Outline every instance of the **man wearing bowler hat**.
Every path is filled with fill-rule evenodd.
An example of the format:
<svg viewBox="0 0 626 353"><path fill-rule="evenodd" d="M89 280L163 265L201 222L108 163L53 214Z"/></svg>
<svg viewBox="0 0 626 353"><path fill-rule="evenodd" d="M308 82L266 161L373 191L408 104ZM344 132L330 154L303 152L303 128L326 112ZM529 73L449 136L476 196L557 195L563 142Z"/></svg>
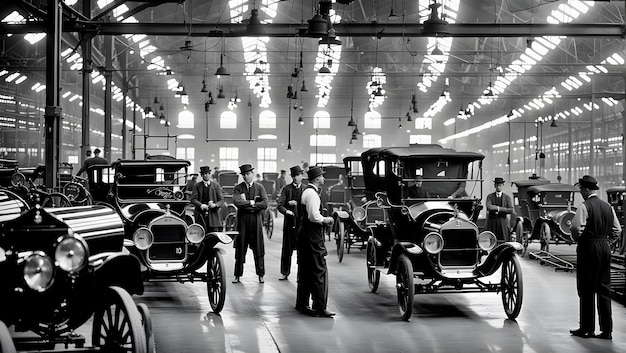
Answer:
<svg viewBox="0 0 626 353"><path fill-rule="evenodd" d="M584 175L577 184L584 201L578 207L570 227L573 240L577 242L577 265L576 272L579 301L579 328L569 331L572 335L584 338L594 337L608 340L612 339L612 321L610 287L611 244L617 241L621 232L621 226L613 209L610 204L600 199L597 195L598 186L595 178L589 175ZM595 336L595 312L594 303L597 299L600 334Z"/></svg>
<svg viewBox="0 0 626 353"><path fill-rule="evenodd" d="M325 257L327 253L324 242L323 226L333 224L333 217L323 217L321 213L322 209L322 203L319 194L324 183L324 173L319 166L313 166L307 172L309 183L302 193L300 209L300 222L297 242L299 265L298 271L299 275L297 287L296 309L307 314L319 317L331 317L336 314L327 310L328 284L328 273ZM312 311L308 307L308 302L309 292L312 299Z"/></svg>
<svg viewBox="0 0 626 353"><path fill-rule="evenodd" d="M499 242L510 241L509 224L507 216L513 212L513 205L511 197L502 191L505 181L502 177L496 177L493 182L494 182L495 191L487 196L486 201L486 206L487 216L485 230L493 232Z"/></svg>
<svg viewBox="0 0 626 353"><path fill-rule="evenodd" d="M266 209L268 205L268 198L265 188L260 184L254 181L255 174L254 169L250 164L244 164L239 167L244 181L233 188L233 201L238 210L237 213L237 227L239 234L235 239L234 243L235 251L235 269L234 273L235 277L233 283L239 283L242 275L248 246L253 251L255 263L255 269L260 283L264 283L265 268L264 267L264 252L265 254L262 226L262 211Z"/></svg>
<svg viewBox="0 0 626 353"><path fill-rule="evenodd" d="M221 186L215 181L211 179L210 167L206 166L202 166L200 169L200 174L202 178L202 181L195 184L192 190L191 202L195 205L196 219L203 221L205 229L208 232L221 231L221 224L218 211L224 204Z"/></svg>
<svg viewBox="0 0 626 353"><path fill-rule="evenodd" d="M297 207L301 197L303 189L302 185L303 169L298 165L290 168L292 183L283 187L278 200L277 210L284 215L283 234L281 258L281 263L280 267L282 276L279 280L287 280L290 273L293 251L296 247L297 215Z"/></svg>

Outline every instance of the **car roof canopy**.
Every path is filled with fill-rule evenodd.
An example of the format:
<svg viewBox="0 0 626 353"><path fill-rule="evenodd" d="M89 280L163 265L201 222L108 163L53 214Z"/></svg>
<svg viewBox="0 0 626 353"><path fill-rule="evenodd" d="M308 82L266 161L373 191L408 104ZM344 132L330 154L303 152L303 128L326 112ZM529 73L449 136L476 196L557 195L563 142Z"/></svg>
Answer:
<svg viewBox="0 0 626 353"><path fill-rule="evenodd" d="M528 188L528 192L536 194L542 192L578 192L579 190L578 188L568 184L550 183L548 184L536 185Z"/></svg>
<svg viewBox="0 0 626 353"><path fill-rule="evenodd" d="M460 152L450 148L445 148L439 145L431 144L426 144L424 145L416 145L408 147L399 147L372 149L363 153L367 155L372 154L376 154L386 159L428 159L430 160L440 158L450 160L456 160L469 162L481 160L485 158L483 154L472 152Z"/></svg>

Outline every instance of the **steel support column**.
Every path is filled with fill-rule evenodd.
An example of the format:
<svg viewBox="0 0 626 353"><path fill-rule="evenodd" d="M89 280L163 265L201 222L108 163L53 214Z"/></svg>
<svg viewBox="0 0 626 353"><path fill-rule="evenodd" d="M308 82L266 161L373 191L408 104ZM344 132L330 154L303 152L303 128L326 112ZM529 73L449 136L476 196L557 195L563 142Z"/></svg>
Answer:
<svg viewBox="0 0 626 353"><path fill-rule="evenodd" d="M104 108L104 157L111 162L111 141L112 119L112 90L113 68L113 44L114 38L110 36L104 38L105 54L105 61L106 59L104 74L106 81L105 87Z"/></svg>
<svg viewBox="0 0 626 353"><path fill-rule="evenodd" d="M61 16L62 15L60 0L48 0L47 7L47 11L48 15L46 33L46 103L44 119L45 119L45 185L49 188L53 188L58 184L57 177L61 140L60 127L61 113L59 89L60 89L60 50L62 25Z"/></svg>
<svg viewBox="0 0 626 353"><path fill-rule="evenodd" d="M83 61L82 74L82 95L83 99L81 123L81 153L80 160L82 165L86 158L86 151L90 149L90 105L90 75L92 71L92 43L93 35L88 32L81 33L81 44ZM83 1L83 13L89 15L91 12L91 1Z"/></svg>

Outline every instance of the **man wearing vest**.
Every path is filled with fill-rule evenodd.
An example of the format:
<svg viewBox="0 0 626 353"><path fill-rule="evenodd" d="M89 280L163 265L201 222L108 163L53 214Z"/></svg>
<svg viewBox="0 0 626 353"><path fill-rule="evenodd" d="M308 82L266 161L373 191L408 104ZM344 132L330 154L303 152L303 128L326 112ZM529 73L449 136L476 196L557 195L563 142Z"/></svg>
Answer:
<svg viewBox="0 0 626 353"><path fill-rule="evenodd" d="M488 195L486 199L486 204L487 216L485 230L493 232L499 242L510 241L509 228L509 224L507 216L513 212L513 203L511 197L503 192L503 188L505 181L502 177L496 177L494 180L494 186L496 191Z"/></svg>
<svg viewBox="0 0 626 353"><path fill-rule="evenodd" d="M243 272L243 267L245 260L248 246L253 252L254 256L256 273L260 283L264 283L264 243L262 227L262 211L266 209L268 205L268 200L265 188L260 184L253 181L255 175L253 167L249 164L245 164L240 167L240 172L243 177L244 181L233 188L233 199L234 203L237 208L237 229L239 233L234 242L235 252L235 267L233 283L239 283Z"/></svg>
<svg viewBox="0 0 626 353"><path fill-rule="evenodd" d="M579 206L571 224L572 239L577 242L577 290L579 298L579 328L569 331L572 335L584 338L593 337L612 340L612 328L610 282L611 243L617 241L622 229L613 209L609 204L598 197L595 191L599 189L595 177L584 175L575 186L580 186L580 192L585 201ZM595 312L594 303L597 299L600 334L595 336Z"/></svg>
<svg viewBox="0 0 626 353"><path fill-rule="evenodd" d="M290 168L291 175L293 182L283 187L279 197L277 209L280 213L284 215L283 236L282 244L281 261L280 269L283 276L278 280L287 280L290 273L293 251L296 247L297 215L297 207L303 190L302 185L303 171L299 165Z"/></svg>
<svg viewBox="0 0 626 353"><path fill-rule="evenodd" d="M297 240L299 267L298 271L299 275L297 289L296 308L302 312L317 317L331 317L336 314L327 310L328 285L328 275L325 257L327 253L324 242L323 226L333 224L333 217L325 217L321 216L322 206L321 199L319 194L324 183L324 173L319 166L313 166L307 172L309 184L302 193L300 211L300 225ZM308 307L308 300L309 292L313 302L311 311Z"/></svg>
<svg viewBox="0 0 626 353"><path fill-rule="evenodd" d="M205 229L208 232L220 231L222 227L219 216L219 210L223 204L223 197L221 187L217 182L211 180L210 167L206 166L201 166L200 171L202 181L193 185L192 192L191 201L195 206L197 220L203 220Z"/></svg>

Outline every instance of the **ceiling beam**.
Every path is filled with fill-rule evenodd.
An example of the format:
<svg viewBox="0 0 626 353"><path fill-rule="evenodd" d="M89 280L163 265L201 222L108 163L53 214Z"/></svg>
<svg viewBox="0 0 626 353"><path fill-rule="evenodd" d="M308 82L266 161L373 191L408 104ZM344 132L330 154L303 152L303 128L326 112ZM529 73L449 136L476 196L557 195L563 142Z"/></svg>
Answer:
<svg viewBox="0 0 626 353"><path fill-rule="evenodd" d="M437 35L441 37L527 37L550 36L624 38L626 33L626 27L623 23L619 24L499 24L486 23L482 24L467 23L463 24L449 24L445 27L449 33ZM100 35L115 35L132 34L217 37L239 37L248 36L245 24L229 24L225 23L205 24L198 23L192 25L180 23L118 23L92 22L72 20L64 22L63 31L68 32L95 31ZM372 36L389 37L434 37L435 33L423 33L423 24L414 24L341 23L332 25L338 37L368 37ZM263 24L263 36L276 37L292 37L303 33L307 27L303 24L274 24ZM24 34L28 33L45 32L45 23L41 21L32 21L25 24L0 24L0 33Z"/></svg>

